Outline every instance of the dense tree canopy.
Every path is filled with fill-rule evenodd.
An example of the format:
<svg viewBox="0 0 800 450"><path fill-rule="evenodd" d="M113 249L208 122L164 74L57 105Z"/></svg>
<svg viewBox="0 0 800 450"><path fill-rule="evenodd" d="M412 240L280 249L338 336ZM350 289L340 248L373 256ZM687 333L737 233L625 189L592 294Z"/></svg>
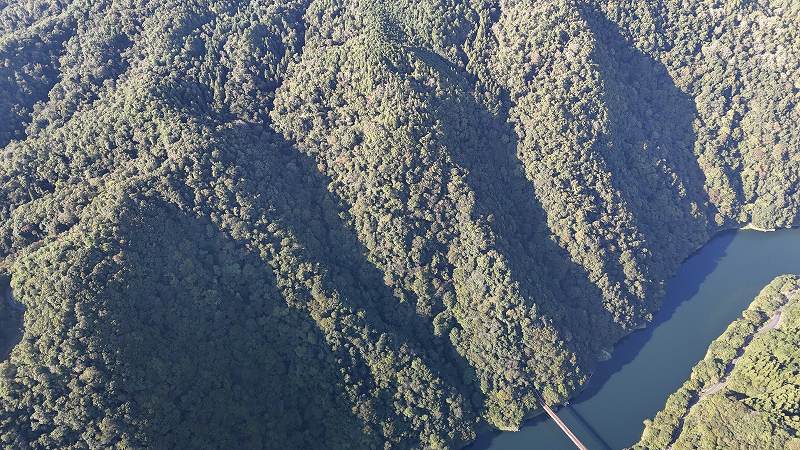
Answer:
<svg viewBox="0 0 800 450"><path fill-rule="evenodd" d="M285 0L264 1L0 0L0 279L9 277L16 299L25 306L23 337L0 367L0 445L7 447L125 447L372 448L459 447L485 425L512 430L537 410L536 391L552 404L566 400L586 382L597 359L621 337L647 322L660 303L663 282L685 257L717 231L751 222L764 229L800 224L800 128L800 11L792 1L728 2L699 1ZM0 325L18 320L1 304Z"/></svg>
<svg viewBox="0 0 800 450"><path fill-rule="evenodd" d="M706 448L783 450L800 448L798 408L800 408L800 333L800 275L785 275L777 278L764 288L740 319L733 322L722 335L710 345L707 355L693 369L690 377L677 392L670 396L664 409L657 414L653 420L647 420L641 440L633 449L702 449Z"/></svg>

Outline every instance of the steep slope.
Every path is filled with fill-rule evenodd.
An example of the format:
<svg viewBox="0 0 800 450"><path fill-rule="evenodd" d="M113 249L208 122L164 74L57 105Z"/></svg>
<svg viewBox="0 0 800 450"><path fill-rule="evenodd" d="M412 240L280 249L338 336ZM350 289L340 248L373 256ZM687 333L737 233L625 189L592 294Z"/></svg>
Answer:
<svg viewBox="0 0 800 450"><path fill-rule="evenodd" d="M537 412L535 393L556 404L581 389L602 351L649 319L659 304L663 282L686 256L717 230L752 222L764 228L800 223L800 131L787 125L800 116L798 11L791 2L735 3L723 9L707 3L437 0L384 2L331 0L177 2L177 1L0 2L0 163L0 259L25 310L25 336L0 369L0 440L6 447L157 446L226 447L237 438L248 447L450 447L472 440L481 423L514 430L525 416Z"/></svg>

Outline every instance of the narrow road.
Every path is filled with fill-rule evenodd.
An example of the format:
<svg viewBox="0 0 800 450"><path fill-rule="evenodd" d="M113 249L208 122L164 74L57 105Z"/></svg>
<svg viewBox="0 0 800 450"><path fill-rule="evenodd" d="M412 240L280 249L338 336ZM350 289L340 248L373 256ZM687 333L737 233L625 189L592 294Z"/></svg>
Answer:
<svg viewBox="0 0 800 450"><path fill-rule="evenodd" d="M758 331L757 334L769 330L776 329L780 324L782 316L783 306L776 311L776 313L770 319L767 323L762 326Z"/></svg>
<svg viewBox="0 0 800 450"><path fill-rule="evenodd" d="M717 382L710 385L701 390L693 401L689 405L685 414L681 417L679 425L674 434L668 450L672 449L672 443L680 436L685 418L691 414L692 410L703 398L716 393L724 388L729 377L747 347L754 337L767 331L779 328L781 322L783 310L792 298L800 292L798 289L785 294L783 305L776 309L772 316L753 333L745 339L742 345L737 352L737 356L728 363L722 375Z"/></svg>
<svg viewBox="0 0 800 450"><path fill-rule="evenodd" d="M766 331L776 329L779 325L782 317L783 305L775 311L775 312L766 323L765 323L752 335L747 338L742 346L737 353L737 356L729 362L718 382L715 383L703 389L699 395L698 401L707 396L720 391L725 385L729 376L732 372L736 365L736 364L743 354L746 347L747 347L754 337Z"/></svg>

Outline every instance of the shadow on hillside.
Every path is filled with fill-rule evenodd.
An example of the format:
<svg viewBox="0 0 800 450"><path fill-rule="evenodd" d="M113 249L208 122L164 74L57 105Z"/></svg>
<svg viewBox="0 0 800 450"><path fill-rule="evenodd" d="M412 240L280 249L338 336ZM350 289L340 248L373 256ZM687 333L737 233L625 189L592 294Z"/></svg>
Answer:
<svg viewBox="0 0 800 450"><path fill-rule="evenodd" d="M595 33L605 33L595 55L602 68L630 67L632 71L605 76L611 125L606 157L615 184L639 223L651 249L657 254L653 261L645 260L648 272L666 276L690 251L708 238L704 176L693 153L694 135L692 124L696 114L692 100L676 88L663 67L624 42L616 30L597 29L611 25L593 16L591 22ZM597 354L599 348L591 343L613 342L622 335L602 306L602 293L589 279L585 269L574 262L566 251L554 242L532 184L526 177L516 154L516 134L504 117L494 117L480 105L466 97L442 100L442 117L454 119L444 123L447 144L455 161L469 171L467 181L476 196L477 211L493 218L492 227L498 237L497 248L508 258L511 271L520 282L523 296L560 322L562 330L571 330L575 339L568 344L580 354ZM601 365L588 387L577 399L587 398L596 393L610 376L635 357L650 337L654 327L668 319L680 303L691 297L722 255L729 240L722 239L714 248L716 253L704 252L704 258L710 258L689 290L677 296L671 296L651 326L624 339L617 348L614 359ZM469 77L435 54L417 50L421 58L458 84L470 83ZM662 163L677 176L680 184L674 184L670 174L657 166ZM590 359L584 360L589 369L597 365ZM576 347L576 342L589 342L585 348Z"/></svg>
<svg viewBox="0 0 800 450"><path fill-rule="evenodd" d="M578 355L580 366L589 367L594 365L593 355L598 354L603 345L608 345L621 336L621 330L614 325L609 313L603 308L601 292L589 279L585 269L573 261L567 251L556 243L547 224L545 212L539 202L532 183L526 178L523 166L517 157L517 134L504 116L494 116L467 93L459 98L438 98L439 117L443 118L444 142L455 162L467 171L466 183L475 195L476 213L484 217L492 217L491 227L497 237L496 248L506 257L513 279L519 282L520 291L528 306L535 306L543 313L554 319L563 336L571 336L565 344ZM472 80L439 56L421 49L415 49L419 57L435 68L453 84L463 86L465 92L471 92Z"/></svg>
<svg viewBox="0 0 800 450"><path fill-rule="evenodd" d="M604 103L608 109L609 133L603 136L598 146L609 168L614 186L621 194L651 252L645 263L651 276L659 277L670 274L687 255L710 237L708 220L716 214L704 188L705 178L694 153L696 137L693 126L697 113L694 101L677 87L664 66L635 47L622 36L616 25L599 12L587 6L581 12L591 29L596 41L592 57L598 65L605 92Z"/></svg>
<svg viewBox="0 0 800 450"><path fill-rule="evenodd" d="M680 283L670 282L663 304L660 309L645 329L635 331L618 342L614 348L613 357L609 360L599 364L585 390L575 399L574 403L578 403L591 397L599 391L611 377L629 363L633 361L652 336L658 326L668 321L680 305L695 296L708 275L715 270L720 260L725 256L727 247L734 240L735 232L731 231L720 234L706 244L703 248L685 261L682 265L675 278L680 279Z"/></svg>
<svg viewBox="0 0 800 450"><path fill-rule="evenodd" d="M24 139L26 135L26 128L30 122L35 104L46 100L52 88L58 83L60 74L59 58L64 52L64 45L75 33L75 26L68 18L64 23L58 23L48 28L44 28L34 35L20 38L12 34L13 38L5 42L0 50L0 57L7 63L0 70L0 92L4 92L0 99L0 150L12 141ZM25 36L24 32L19 34Z"/></svg>
<svg viewBox="0 0 800 450"><path fill-rule="evenodd" d="M456 438L471 427L474 411L482 408L482 398L475 395L476 388L467 385L472 368L454 349L447 336L436 336L430 321L417 314L413 301L401 302L387 285L383 274L366 256L367 252L348 221L348 212L328 189L330 180L319 171L317 162L263 124L231 119L212 114L196 120L206 125L191 132L203 133L202 139L186 139L185 149L176 147L174 157L182 160L173 178L191 180L188 191L178 182L172 195L183 197L180 203L202 210L204 216L214 217L214 226L238 245L257 253L262 265L269 265L280 277L288 305L312 316L318 329L322 328L337 361L337 368L349 378L348 386L358 391L349 393L361 397L357 407L371 416L374 436L388 431L379 427L379 421L394 420L390 433L403 432L423 426L434 429L442 424L422 424L417 417L397 413L399 398L414 405L439 408L446 403L443 394L474 405L453 404L462 413L444 417L458 422L448 425ZM163 100L170 114L176 114L176 119L193 112L170 91L201 99L207 94L207 87L192 81L177 80L171 84ZM395 386L395 379L374 371L395 367L418 367L418 357L426 368L413 371L413 380ZM427 393L412 399L408 395L421 388ZM429 369L436 380L429 380L424 369Z"/></svg>
<svg viewBox="0 0 800 450"><path fill-rule="evenodd" d="M604 386L614 374L633 361L652 336L657 327L670 319L679 306L696 294L708 275L714 271L719 261L725 254L728 246L735 236L735 232L726 232L719 235L687 260L682 266L676 278L680 279L681 283L671 283L661 310L655 316L651 324L645 329L636 331L620 340L614 348L613 356L610 360L600 363L586 387L571 403L576 406L595 396ZM603 431L592 426L580 413L577 408L569 407L568 414L578 421L580 426L575 430L587 445L596 445L600 448L610 449L612 448L603 437ZM491 448L493 439L501 433L494 431L480 435L469 448L473 450L483 450ZM524 423L520 430L521 434L551 419L543 414ZM580 434L588 431L587 435Z"/></svg>
<svg viewBox="0 0 800 450"><path fill-rule="evenodd" d="M328 188L330 180L318 171L316 161L273 132L257 125L243 124L226 132L223 139L238 143L232 147L244 149L247 154L241 154L231 162L245 175L242 179L242 191L253 198L267 199L263 205L283 225L294 234L303 247L302 253L309 260L317 263L326 270L330 287L341 294L341 302L364 314L364 318L377 332L386 334L396 339L395 346L410 346L411 352L422 359L428 367L447 384L469 398L472 390L465 388L463 374L473 370L451 345L448 336L435 336L430 320L418 314L413 301L400 302L386 284L383 273L366 257L367 251L345 219L348 215Z"/></svg>
<svg viewBox="0 0 800 450"><path fill-rule="evenodd" d="M23 326L24 306L20 303L14 300L10 283L10 279L0 272L0 361L5 361L9 356L14 347L20 342L23 334Z"/></svg>
<svg viewBox="0 0 800 450"><path fill-rule="evenodd" d="M122 206L126 209L118 219L119 237L128 243L114 259L122 270L106 279L101 275L85 284L104 286L86 314L97 321L90 332L101 339L105 349L119 355L112 373L121 379L111 400L130 401L132 417L141 421L141 431L150 446L158 448L303 448L364 443L363 423L352 414L350 404L343 396L336 356L331 353L315 323L305 313L288 308L274 276L260 259L217 230L211 222L193 217L158 198L140 196Z"/></svg>

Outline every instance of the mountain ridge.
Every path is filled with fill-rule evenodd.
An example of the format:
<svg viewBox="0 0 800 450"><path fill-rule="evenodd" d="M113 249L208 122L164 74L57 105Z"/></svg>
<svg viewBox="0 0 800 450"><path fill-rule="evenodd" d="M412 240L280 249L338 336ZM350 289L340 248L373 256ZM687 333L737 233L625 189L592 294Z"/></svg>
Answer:
<svg viewBox="0 0 800 450"><path fill-rule="evenodd" d="M180 248L178 236L142 233L128 226L153 216L171 218L201 243L203 230L225 244L215 250L230 260L259 261L261 275L246 278L259 286L261 309L275 308L318 330L308 339L325 364L310 364L309 386L335 386L325 408L350 410L362 446L445 447L471 441L479 423L512 429L537 406L536 389L551 403L562 402L581 388L601 352L648 320L658 306L664 283L682 260L720 229L751 222L768 229L800 223L800 135L785 125L800 116L796 35L798 12L782 2L738 3L719 9L701 2L457 1L392 2L336 1L164 3L134 0L121 2L7 2L0 10L0 82L10 95L0 100L0 226L0 257L7 260L15 295L31 312L46 304L59 327L50 329L26 312L24 341L2 365L0 440L10 446L118 445L153 446L174 441L177 428L198 426L191 414L137 418L122 411L103 413L129 386L97 395L96 406L80 403L81 382L72 374L38 386L40 398L17 387L34 385L36 370L65 364L50 355L80 321L63 308L83 308L101 317L145 292L169 304L174 294L152 290L160 274L143 263L162 250L145 245L148 239ZM178 298L183 306L205 312L207 321L258 329L245 318L216 317L251 290L213 261L211 267L194 267L213 293ZM116 294L117 305L79 281L88 274L47 266L46 259L83 266L94 264L68 248L76 244L106 264L131 244L143 246L136 256L122 259L119 278L141 273L146 279ZM301 402L261 413L265 422L284 416L300 417L285 434L290 445L345 445L329 430L315 436ZM238 335L218 336L204 326L195 331L179 317L162 331L165 343L187 331L217 350L241 343ZM106 353L128 344L114 325L91 336ZM96 377L117 377L122 371L73 346L69 357L105 367ZM70 290L42 291L35 281L59 276ZM193 286L194 274L176 263L168 268L183 286ZM125 429L139 420L167 423L131 436ZM163 396L164 402L196 393L177 384ZM245 429L215 415L207 429ZM267 353L301 366L308 356ZM737 34L744 25L763 40L758 44ZM222 384L247 389L232 371ZM164 381L146 377L139 381L157 391ZM150 318L141 314L126 327L145 327ZM34 428L30 419L41 407L47 411ZM145 401L133 396L126 407L135 411ZM275 340L298 341L287 330ZM201 250L181 248L190 260ZM38 398L61 399L44 405Z"/></svg>

